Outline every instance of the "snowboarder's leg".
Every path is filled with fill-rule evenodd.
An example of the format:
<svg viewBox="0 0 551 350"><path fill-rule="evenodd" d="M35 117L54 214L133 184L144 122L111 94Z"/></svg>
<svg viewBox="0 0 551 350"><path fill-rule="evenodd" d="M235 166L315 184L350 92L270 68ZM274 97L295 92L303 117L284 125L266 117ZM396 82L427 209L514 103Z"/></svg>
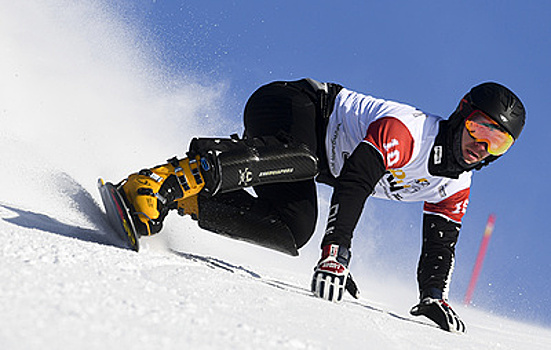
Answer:
<svg viewBox="0 0 551 350"><path fill-rule="evenodd" d="M158 183L145 183L143 177L152 175L143 172L133 177L129 177L124 191L140 220L147 228L148 234L157 233L168 210L177 209L182 214L191 214L204 228L239 239L246 240L295 255L297 247L304 245L312 235L317 217L316 187L313 178L317 173L318 130L320 126L317 103L312 98L315 94L305 93L304 81L297 83L274 83L261 88L249 99L245 111L245 139L194 139L190 146L189 158L172 161L187 164L189 159L198 161L200 173L190 173L171 177L171 166ZM259 198L253 198L240 189L254 185ZM151 168L154 177L159 176L158 172ZM240 220L236 220L236 213L242 213ZM186 190L185 183L195 185Z"/></svg>
<svg viewBox="0 0 551 350"><path fill-rule="evenodd" d="M305 145L287 142L276 137L266 136L266 137L246 139L213 139L205 138L193 140L190 147L189 158L179 159L173 158L166 164L132 174L121 184L122 192L136 220L136 228L140 235L150 235L160 231L164 219L171 209L178 209L180 214L188 214L197 219L201 216L197 198L199 191L207 198L261 184L301 181L313 178L317 173L317 159Z"/></svg>
<svg viewBox="0 0 551 350"><path fill-rule="evenodd" d="M200 194L199 198L199 226L210 231L236 239L242 240L289 254L294 256L298 255L298 249L308 242L314 231L317 218L317 205L315 184L313 180L299 182L265 185L254 189L260 196L254 197L244 190L226 193L211 197Z"/></svg>
<svg viewBox="0 0 551 350"><path fill-rule="evenodd" d="M244 190L239 190L234 192L221 194L214 197L207 197L201 194L198 199L200 216L198 221L201 228L232 238L245 241L272 249L294 256L298 255L297 246L292 232L273 209L269 202L261 200L252 196Z"/></svg>
<svg viewBox="0 0 551 350"><path fill-rule="evenodd" d="M317 218L317 201L316 186L312 176L305 176L299 181L289 181L274 183L255 183L254 190L258 197L248 201L247 210L239 211L239 206L235 209L239 212L255 214L256 220L251 218L233 223L229 215L227 224L220 222L208 225L209 217L203 216L199 220L202 227L220 231L220 227L227 227L225 234L232 237L249 241L294 255L298 254L297 249L307 243L314 231ZM319 113L315 99L317 95L314 91L307 91L310 85L304 81L297 82L275 82L262 87L252 95L246 105L244 114L245 138L267 140L270 144L286 143L281 136L285 136L289 143L306 147L314 157L319 150L318 139ZM271 221L276 231L257 228Z"/></svg>
<svg viewBox="0 0 551 350"><path fill-rule="evenodd" d="M319 117L317 112L316 93L308 90L310 85L306 81L294 82L275 82L262 87L253 94L247 103L244 114L245 136L244 141L232 140L199 139L192 141L189 155L199 154L205 159L218 154L217 160L209 162L221 168L219 172L203 172L207 184L199 199L199 225L208 230L294 255L298 254L297 249L306 244L314 232L317 216L317 202L316 187L313 178L316 174L312 160L317 158ZM252 185L258 197L253 197L244 191L235 191L235 182L242 188L244 183Z"/></svg>
<svg viewBox="0 0 551 350"><path fill-rule="evenodd" d="M231 138L226 139L218 138L194 138L191 142L188 154L189 158L196 158L201 160L201 173L205 180L204 192L211 196L253 186L272 183L300 181L313 178L317 173L318 159L305 144L291 141L284 133L277 136L263 136L240 139L235 135Z"/></svg>
<svg viewBox="0 0 551 350"><path fill-rule="evenodd" d="M262 137L243 140L229 140L197 139L192 142L191 153L203 155L201 159L209 158L210 170L203 172L206 185L198 200L198 218L200 227L229 237L246 241L293 255L298 255L297 249L306 243L313 233L317 214L316 188L313 178L317 174L316 159L304 144L295 144L287 142L281 137L261 136ZM252 184L258 197L254 197L245 191L239 189Z"/></svg>
<svg viewBox="0 0 551 350"><path fill-rule="evenodd" d="M290 229L295 240L297 248L300 248L306 244L314 233L318 214L317 191L315 182L312 178L311 180L289 183L282 183L256 186L254 189L259 201L264 201L270 203L273 211Z"/></svg>
<svg viewBox="0 0 551 350"><path fill-rule="evenodd" d="M200 194L198 198L198 221L201 228L232 238L245 241L276 250L294 256L298 255L298 249L307 243L314 231L317 218L317 204L314 180L300 182L265 185L261 189L255 188L255 192L260 193L259 197L254 197L244 190L219 194L213 197ZM272 202L266 194L271 193L279 193Z"/></svg>

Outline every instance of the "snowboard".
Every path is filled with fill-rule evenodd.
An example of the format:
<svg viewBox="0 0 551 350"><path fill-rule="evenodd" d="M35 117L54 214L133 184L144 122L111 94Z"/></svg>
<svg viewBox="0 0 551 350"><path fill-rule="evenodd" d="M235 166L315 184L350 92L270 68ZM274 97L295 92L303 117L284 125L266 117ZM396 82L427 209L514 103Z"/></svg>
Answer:
<svg viewBox="0 0 551 350"><path fill-rule="evenodd" d="M98 187L109 223L116 233L125 243L127 248L135 251L139 251L139 244L138 240L139 236L136 229L131 213L125 200L119 192L116 186L109 182L105 182L100 178L98 181Z"/></svg>

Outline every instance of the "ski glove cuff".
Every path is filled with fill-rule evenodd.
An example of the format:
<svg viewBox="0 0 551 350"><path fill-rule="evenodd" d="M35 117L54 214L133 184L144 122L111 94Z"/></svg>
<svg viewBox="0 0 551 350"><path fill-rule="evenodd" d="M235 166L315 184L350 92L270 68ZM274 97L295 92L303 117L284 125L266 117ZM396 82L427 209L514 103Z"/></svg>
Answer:
<svg viewBox="0 0 551 350"><path fill-rule="evenodd" d="M446 301L442 299L435 299L430 297L426 297L410 310L410 314L416 316L424 316L435 322L438 326L444 330L455 333L466 333L466 328L464 323Z"/></svg>

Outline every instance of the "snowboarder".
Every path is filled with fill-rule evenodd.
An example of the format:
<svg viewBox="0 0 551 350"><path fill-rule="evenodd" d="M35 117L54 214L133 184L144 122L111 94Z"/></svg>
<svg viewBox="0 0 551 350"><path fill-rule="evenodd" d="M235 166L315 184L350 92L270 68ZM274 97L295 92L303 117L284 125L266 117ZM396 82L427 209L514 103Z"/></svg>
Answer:
<svg viewBox="0 0 551 350"><path fill-rule="evenodd" d="M353 233L368 196L373 196L392 200L424 202L422 235L423 243L417 274L420 300L410 311L412 315L425 315L446 331L465 332L464 324L448 303L448 289L454 262L454 251L469 198L472 171L481 169L501 157L519 137L525 122L525 110L519 98L505 86L490 82L473 87L461 100L457 108L447 120L401 103L392 102L349 90L337 84L302 79L290 82L274 82L260 88L249 98L244 111L244 134L241 139L235 135L227 139L199 138L192 139L186 159L172 158L166 164L132 174L116 186L128 205L139 236L158 233L167 214L172 209L195 218L201 228L293 255L313 236L318 213L315 181L332 185L333 191L321 255L314 272L311 288L315 296L335 302L342 300L345 289L355 294L355 286L349 274L350 250ZM253 187L256 197L245 191L245 187Z"/></svg>

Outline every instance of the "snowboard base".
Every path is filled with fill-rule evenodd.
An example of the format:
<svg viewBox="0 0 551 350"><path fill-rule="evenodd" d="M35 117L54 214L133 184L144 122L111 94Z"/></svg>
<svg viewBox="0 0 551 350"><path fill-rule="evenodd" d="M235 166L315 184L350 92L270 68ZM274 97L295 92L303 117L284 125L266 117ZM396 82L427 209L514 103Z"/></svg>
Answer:
<svg viewBox="0 0 551 350"><path fill-rule="evenodd" d="M139 244L138 240L139 236L129 210L123 198L117 190L116 186L109 182L105 182L100 178L98 181L98 187L106 213L109 222L112 227L117 233L120 238L125 242L128 248L135 251L139 251Z"/></svg>

